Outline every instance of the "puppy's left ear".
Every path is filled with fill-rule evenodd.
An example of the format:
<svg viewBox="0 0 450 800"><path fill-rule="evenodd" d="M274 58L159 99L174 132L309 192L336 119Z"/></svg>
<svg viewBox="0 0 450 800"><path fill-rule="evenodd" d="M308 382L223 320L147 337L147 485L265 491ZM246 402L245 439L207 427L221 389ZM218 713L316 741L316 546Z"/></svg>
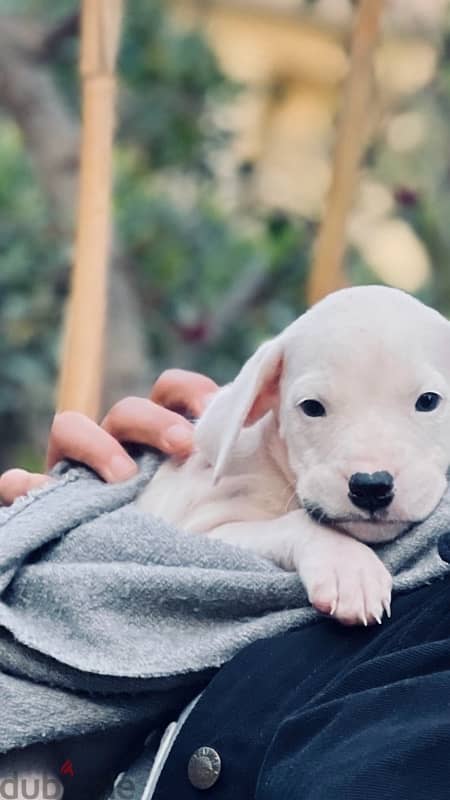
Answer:
<svg viewBox="0 0 450 800"><path fill-rule="evenodd" d="M202 448L212 456L215 463L214 480L217 481L223 473L242 428L246 425L253 424L270 410L278 408L279 384L282 367L283 345L282 335L261 345L252 357L247 361L234 381L222 389L215 397L199 421L196 432L196 438Z"/></svg>

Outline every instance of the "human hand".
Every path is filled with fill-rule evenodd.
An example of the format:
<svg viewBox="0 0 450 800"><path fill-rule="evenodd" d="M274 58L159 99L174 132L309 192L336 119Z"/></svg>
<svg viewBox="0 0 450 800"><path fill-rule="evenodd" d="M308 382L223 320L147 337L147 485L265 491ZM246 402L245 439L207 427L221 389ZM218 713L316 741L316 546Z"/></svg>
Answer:
<svg viewBox="0 0 450 800"><path fill-rule="evenodd" d="M68 458L84 463L93 469L108 482L119 482L131 477L137 472L137 466L121 445L121 441L135 442L155 447L168 455L175 455L184 459L191 453L193 442L193 426L179 412L187 411L196 417L201 414L211 395L219 389L211 379L199 374L173 368L162 373L153 386L149 399L129 396L115 404L99 425L89 418L77 412L67 411L55 415L49 438L47 458L47 466L49 470L61 459ZM45 474L28 472L22 469L10 469L0 477L0 500L5 504L10 504L19 496L48 482L50 478Z"/></svg>

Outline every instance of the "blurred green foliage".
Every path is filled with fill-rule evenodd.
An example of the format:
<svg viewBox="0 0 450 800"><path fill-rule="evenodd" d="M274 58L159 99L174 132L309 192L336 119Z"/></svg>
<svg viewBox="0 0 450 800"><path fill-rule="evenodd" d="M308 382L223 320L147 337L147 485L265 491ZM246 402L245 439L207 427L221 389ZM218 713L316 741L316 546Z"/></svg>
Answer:
<svg viewBox="0 0 450 800"><path fill-rule="evenodd" d="M122 101L120 113L119 146L123 142L132 146L142 171L151 171L170 166L177 166L183 169L202 171L206 167L205 149L217 142L219 132L202 117L208 97L214 95L216 100L229 94L231 89L220 73L214 57L198 32L175 32L160 4L149 3L144 0L133 0L128 8L119 62L119 70L123 84Z"/></svg>
<svg viewBox="0 0 450 800"><path fill-rule="evenodd" d="M299 218L291 218L280 212L250 213L238 220L219 203L210 166L216 152L227 143L227 132L219 129L210 112L212 105L240 91L223 77L212 54L199 34L180 32L169 20L162 1L129 0L120 59L121 84L116 162L115 222L132 280L140 295L149 350L156 370L172 365L204 370L219 382L228 380L261 339L281 329L305 309L304 286L316 226ZM0 469L19 458L23 465L36 465L36 452L26 448L34 412L44 410L50 420L57 369L57 355L63 305L67 290L71 242L58 240L46 200L35 178L20 132L11 120L3 115L0 119L0 345ZM421 294L447 313L450 309L450 276L447 267L450 250L450 155L447 144L450 115L450 54L444 44L445 56L436 86L414 101L423 105L432 123L423 151L400 158L377 141L371 150L369 169L391 187L397 203L397 211L412 223L436 261L436 281ZM67 37L53 51L47 66L60 90L62 100L78 115L77 38ZM55 25L79 7L73 0L0 0L0 11L21 14ZM215 335L210 335L235 290L254 276L259 288L245 314L239 313ZM374 282L374 277L355 252L349 254L349 270L355 282Z"/></svg>
<svg viewBox="0 0 450 800"><path fill-rule="evenodd" d="M282 215L272 215L260 224L257 235L240 232L234 223L212 201L207 187L198 195L194 206L183 210L145 174L140 176L121 162L119 170L116 219L132 262L138 266L141 296L148 315L146 322L150 349L158 369L175 364L206 371L219 382L230 380L242 361L267 334L277 332L295 317L304 307L302 284L305 280L309 240L304 223L289 220ZM245 271L250 280L253 274L263 276L261 288L245 315L238 314L230 330L225 330L214 346L202 346L227 295Z"/></svg>
<svg viewBox="0 0 450 800"><path fill-rule="evenodd" d="M0 234L1 250L0 287L0 424L3 446L21 435L24 421L30 413L30 397L35 409L49 406L49 379L54 379L56 337L54 331L58 329L61 313L61 302L55 302L55 289L63 272L65 260L62 256L62 244L52 233L45 202L34 179L18 129L7 118L0 120Z"/></svg>
<svg viewBox="0 0 450 800"><path fill-rule="evenodd" d="M157 370L176 363L207 371L218 381L228 380L263 336L278 330L303 308L302 280L305 274L310 236L306 224L277 215L257 220L251 232L241 227L214 199L214 187L209 168L211 154L225 143L227 134L216 127L207 111L211 102L227 98L240 89L224 79L212 54L199 34L180 32L169 22L162 3L132 0L127 5L126 23L120 57L121 84L116 166L115 210L117 227L133 280L138 284L151 356ZM12 458L10 445L19 446L21 462L34 463L37 456L24 448L34 407L47 408L50 419L57 368L57 353L64 296L67 291L70 243L55 240L50 211L34 176L18 128L5 116L0 117L0 239L2 254L0 273L0 427L3 445L0 455L0 469ZM208 347L201 344L224 297L244 270L267 274L267 281L249 312ZM70 37L60 43L48 65L66 103L78 114L77 40ZM73 2L55 4L48 0L0 0L0 9L56 24L79 6ZM164 175L176 172L195 188L195 201L186 206L164 188Z"/></svg>

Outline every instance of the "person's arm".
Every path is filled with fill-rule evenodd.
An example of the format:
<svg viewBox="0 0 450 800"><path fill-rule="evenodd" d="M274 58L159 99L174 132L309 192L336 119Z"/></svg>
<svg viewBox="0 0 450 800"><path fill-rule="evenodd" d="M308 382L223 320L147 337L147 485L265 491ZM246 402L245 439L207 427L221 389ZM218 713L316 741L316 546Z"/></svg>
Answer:
<svg viewBox="0 0 450 800"><path fill-rule="evenodd" d="M182 412L188 412L194 416L201 414L209 398L218 388L214 381L200 374L175 369L165 371L156 381L150 393L150 398L128 397L115 404L99 426L81 413L66 411L55 416L50 433L47 457L47 466L50 470L60 459L69 458L86 464L96 471L108 482L119 482L132 476L136 472L137 466L121 445L121 441L135 442L155 447L169 455L188 456L192 448L193 426L182 416ZM9 505L19 496L49 480L48 475L28 472L22 469L10 469L0 477L0 501Z"/></svg>

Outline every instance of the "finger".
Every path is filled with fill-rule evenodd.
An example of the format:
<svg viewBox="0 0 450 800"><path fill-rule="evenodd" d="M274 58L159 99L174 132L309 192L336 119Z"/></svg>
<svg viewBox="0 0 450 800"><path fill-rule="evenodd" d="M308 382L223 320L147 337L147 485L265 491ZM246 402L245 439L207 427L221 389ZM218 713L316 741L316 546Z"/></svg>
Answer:
<svg viewBox="0 0 450 800"><path fill-rule="evenodd" d="M102 423L102 428L114 437L123 441L130 441L149 445L157 448L169 455L176 455L180 457L186 457L192 451L193 443L193 426L188 421L178 414L163 407L145 398L130 397L118 402L107 415Z"/></svg>
<svg viewBox="0 0 450 800"><path fill-rule="evenodd" d="M181 410L187 410L197 417L201 415L212 396L218 391L219 387L212 379L197 373L179 369L171 369L163 372L153 386L150 397L153 402L170 409Z"/></svg>
<svg viewBox="0 0 450 800"><path fill-rule="evenodd" d="M77 412L66 411L55 415L50 435L47 459L49 469L63 458L69 458L83 463L89 466L109 482L117 482L126 480L136 474L137 466L118 441L89 418Z"/></svg>
<svg viewBox="0 0 450 800"><path fill-rule="evenodd" d="M3 504L8 505L12 504L17 497L24 495L32 489L38 488L51 480L48 475L28 472L22 469L12 469L7 471L0 476L0 500Z"/></svg>

